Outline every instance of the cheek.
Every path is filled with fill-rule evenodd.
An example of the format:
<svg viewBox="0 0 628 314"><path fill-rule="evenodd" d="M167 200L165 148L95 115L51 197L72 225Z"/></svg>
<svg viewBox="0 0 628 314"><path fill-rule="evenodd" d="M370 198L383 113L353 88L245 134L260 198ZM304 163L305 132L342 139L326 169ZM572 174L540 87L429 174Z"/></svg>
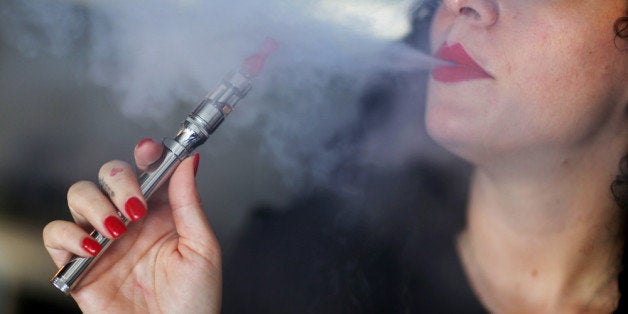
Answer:
<svg viewBox="0 0 628 314"><path fill-rule="evenodd" d="M570 45L567 50L569 54L554 53L552 49L546 49L526 62L511 66L519 71L513 71L511 84L504 86L504 105L511 104L513 111L517 112L519 119L526 122L530 138L534 136L536 140L564 144L572 144L580 142L594 135L603 128L616 108L618 81L614 79L612 60L608 49L578 45Z"/></svg>

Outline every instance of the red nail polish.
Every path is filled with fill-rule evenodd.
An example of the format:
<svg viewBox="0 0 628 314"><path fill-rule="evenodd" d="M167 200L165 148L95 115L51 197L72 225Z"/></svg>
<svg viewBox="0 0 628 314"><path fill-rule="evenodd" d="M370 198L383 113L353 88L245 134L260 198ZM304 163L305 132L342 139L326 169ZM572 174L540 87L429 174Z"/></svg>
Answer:
<svg viewBox="0 0 628 314"><path fill-rule="evenodd" d="M99 255L97 254L101 251L102 247L96 240L90 237L85 237L82 242L82 248L91 255L94 256Z"/></svg>
<svg viewBox="0 0 628 314"><path fill-rule="evenodd" d="M141 202L139 198L135 197L131 197L126 201L125 206L125 210L130 219L134 222L138 221L139 220L145 216L147 212L147 210L143 203Z"/></svg>
<svg viewBox="0 0 628 314"><path fill-rule="evenodd" d="M136 148L139 148L148 142L152 142L152 139L150 138L145 138L141 140L140 140L136 146Z"/></svg>
<svg viewBox="0 0 628 314"><path fill-rule="evenodd" d="M119 237L126 232L126 227L124 224L118 217L114 216L110 216L105 219L104 224L105 227L114 238L118 238Z"/></svg>
<svg viewBox="0 0 628 314"><path fill-rule="evenodd" d="M195 153L194 156L194 175L196 176L198 169L198 168L200 157L199 153Z"/></svg>

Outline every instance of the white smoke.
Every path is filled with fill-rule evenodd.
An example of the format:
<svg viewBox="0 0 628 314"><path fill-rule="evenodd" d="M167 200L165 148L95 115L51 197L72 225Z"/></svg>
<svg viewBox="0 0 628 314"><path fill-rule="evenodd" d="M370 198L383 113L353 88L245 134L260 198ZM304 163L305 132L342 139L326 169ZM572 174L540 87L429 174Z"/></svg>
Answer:
<svg viewBox="0 0 628 314"><path fill-rule="evenodd" d="M282 46L269 60L253 91L240 106L244 108L235 112L228 124L236 128L257 128L264 139L264 153L273 155L280 169L286 169L293 184L309 169L315 175L324 177L330 172L337 156L325 149L325 144L337 131L357 118L358 98L370 73L380 69L425 68L429 66L426 57L402 46L390 46L409 29L407 13L412 1L334 0L280 0L268 1L246 0L168 0L136 1L120 0L98 1L27 1L11 0L0 6L0 24L3 38L27 55L46 53L84 58L86 71L97 84L106 87L114 94L122 112L131 119L157 121L171 115L184 116L224 74L238 66L243 58L256 51L266 36L274 37ZM390 58L382 58L382 51L394 52L397 63ZM184 110L177 104L186 104Z"/></svg>

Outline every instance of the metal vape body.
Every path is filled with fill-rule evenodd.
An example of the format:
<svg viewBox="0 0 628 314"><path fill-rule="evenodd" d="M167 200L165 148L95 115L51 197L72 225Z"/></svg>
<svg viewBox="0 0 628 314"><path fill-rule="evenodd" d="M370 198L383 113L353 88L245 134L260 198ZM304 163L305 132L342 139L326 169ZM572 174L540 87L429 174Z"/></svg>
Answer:
<svg viewBox="0 0 628 314"><path fill-rule="evenodd" d="M211 134L216 130L237 104L250 90L252 86L252 78L255 73L243 69L228 74L214 90L204 98L193 112L185 120L174 138L167 138L163 140L164 151L160 159L148 168L149 169L138 178L143 196L147 199L167 180L176 168L195 148L204 143ZM113 240L107 238L94 229L90 234L103 248L97 257L74 257L65 265L58 270L51 280L52 285L65 294L69 294L74 287L89 268L106 250ZM118 214L124 223L128 225L128 220L118 210Z"/></svg>

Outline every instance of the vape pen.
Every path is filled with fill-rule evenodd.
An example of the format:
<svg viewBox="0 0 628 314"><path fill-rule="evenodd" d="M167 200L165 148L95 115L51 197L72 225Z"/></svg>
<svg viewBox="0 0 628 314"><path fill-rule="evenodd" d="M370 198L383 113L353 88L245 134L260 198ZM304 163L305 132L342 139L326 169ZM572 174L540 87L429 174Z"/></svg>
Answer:
<svg viewBox="0 0 628 314"><path fill-rule="evenodd" d="M204 98L193 112L189 115L173 138L167 138L163 139L164 152L159 160L149 167L149 170L139 176L139 181L143 195L147 199L165 182L180 163L197 147L204 143L211 134L216 130L237 104L250 90L252 86L252 79L259 74L268 55L278 47L278 43L273 39L267 38L259 52L245 59L239 70L231 72L219 83L217 87ZM103 248L97 257L72 257L69 262L62 266L52 278L50 283L65 294L69 293L94 262L104 253L113 240L107 238L94 229L90 234ZM128 220L118 211L123 222L128 225Z"/></svg>

